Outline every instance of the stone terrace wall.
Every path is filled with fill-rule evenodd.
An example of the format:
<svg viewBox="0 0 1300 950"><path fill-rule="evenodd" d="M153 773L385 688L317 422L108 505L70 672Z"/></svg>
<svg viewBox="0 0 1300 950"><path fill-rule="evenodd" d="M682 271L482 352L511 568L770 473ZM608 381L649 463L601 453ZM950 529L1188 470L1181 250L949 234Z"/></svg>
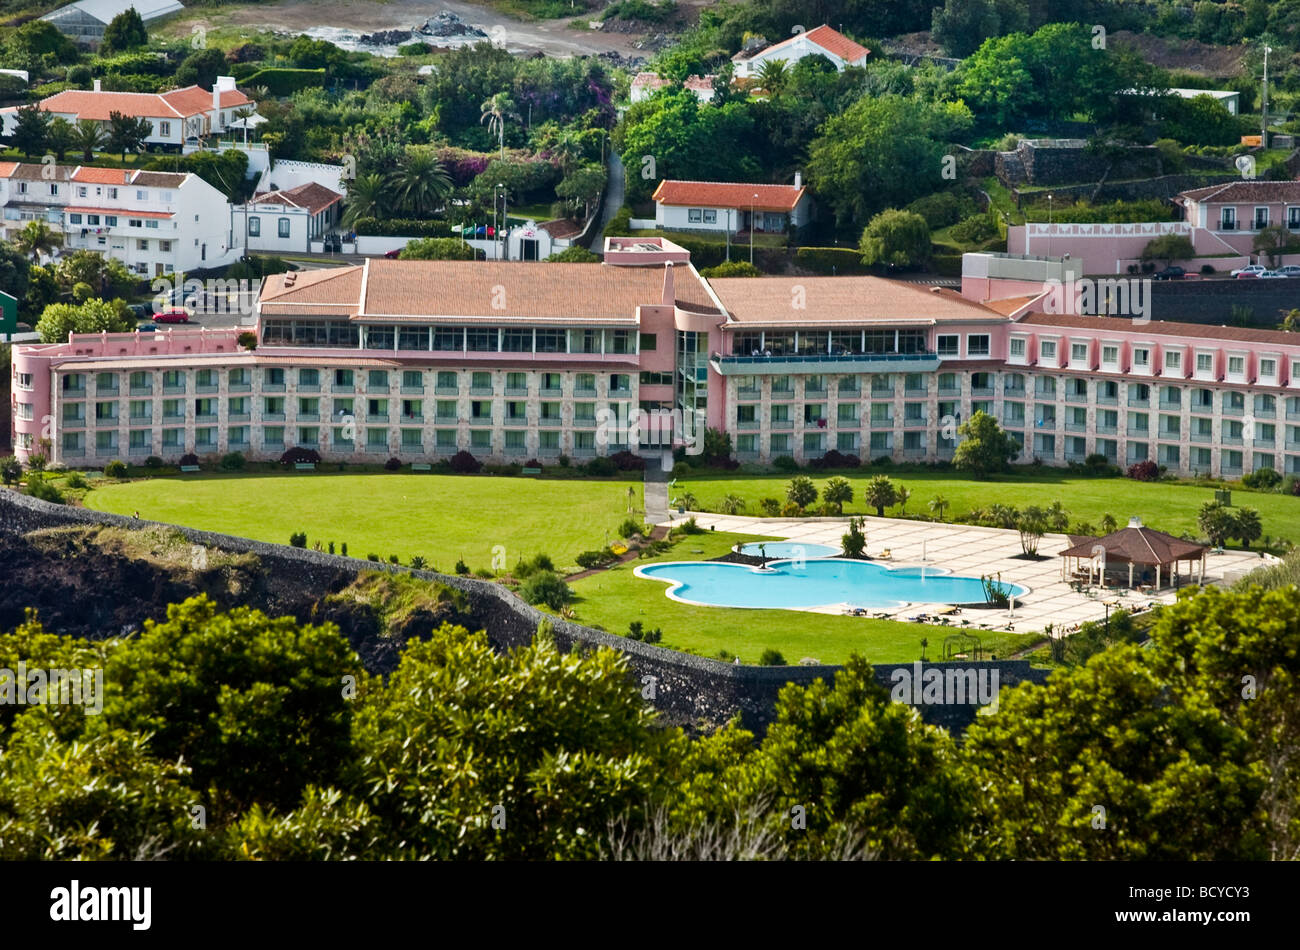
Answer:
<svg viewBox="0 0 1300 950"><path fill-rule="evenodd" d="M667 723L689 727L723 724L738 713L746 727L762 732L771 720L777 694L786 683L808 684L819 678L831 680L840 666L757 667L729 664L634 641L569 622L537 610L500 585L478 579L432 573L165 524L180 532L194 543L233 552L255 554L279 584L295 582L320 595L338 585L341 577L374 570L407 573L463 590L495 648L508 649L530 643L541 621L550 621L560 649L609 647L626 654L634 682L643 688L654 681L654 705ZM0 532L21 534L45 528L69 525L113 525L133 530L159 523L67 506L54 505L0 488ZM981 663L926 664L930 666L998 668L1000 683L1011 686L1025 680L1043 682L1047 671L1031 669L1028 661L988 661ZM924 720L960 731L974 718L974 706L930 706L921 708ZM877 681L888 688L894 668L911 664L888 664L875 666Z"/></svg>

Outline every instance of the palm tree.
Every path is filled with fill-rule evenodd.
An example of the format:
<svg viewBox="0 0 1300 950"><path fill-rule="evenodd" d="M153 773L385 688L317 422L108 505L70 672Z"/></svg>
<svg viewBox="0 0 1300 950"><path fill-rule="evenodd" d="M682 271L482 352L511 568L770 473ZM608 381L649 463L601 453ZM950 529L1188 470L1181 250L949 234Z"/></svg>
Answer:
<svg viewBox="0 0 1300 950"><path fill-rule="evenodd" d="M945 509L951 505L949 501L941 495L936 495L929 503L930 510L936 513L937 520L942 521L944 516Z"/></svg>
<svg viewBox="0 0 1300 950"><path fill-rule="evenodd" d="M433 213L451 191L452 184L451 179L443 165L432 153L422 150L409 150L400 161L398 169L391 178L395 200L404 210L421 217Z"/></svg>
<svg viewBox="0 0 1300 950"><path fill-rule="evenodd" d="M41 254L50 253L62 246L62 238L43 221L30 221L17 235L12 242L21 253L32 255L33 263L38 264Z"/></svg>
<svg viewBox="0 0 1300 950"><path fill-rule="evenodd" d="M896 490L896 502L900 508L900 514L905 514L906 509L906 505L912 494L911 490L905 488L900 485Z"/></svg>
<svg viewBox="0 0 1300 950"><path fill-rule="evenodd" d="M572 170L573 166L583 158L584 150L580 134L571 128L566 128L558 137L549 150L559 159L562 172L565 176Z"/></svg>
<svg viewBox="0 0 1300 950"><path fill-rule="evenodd" d="M244 135L244 144L248 145L248 137L249 129L247 121L254 113L253 109L249 107L243 107L233 112L232 117L235 120L243 123Z"/></svg>
<svg viewBox="0 0 1300 950"><path fill-rule="evenodd" d="M102 126L98 121L87 119L81 119L74 125L71 141L72 148L81 150L84 164L91 164L94 160L94 151L101 149L106 140L106 134Z"/></svg>
<svg viewBox="0 0 1300 950"><path fill-rule="evenodd" d="M383 177L375 172L356 177L346 185L348 204L342 218L342 224L346 227L352 228L360 218L379 217L384 206L388 186Z"/></svg>
<svg viewBox="0 0 1300 950"><path fill-rule="evenodd" d="M494 133L498 135L500 146L500 157L504 160L504 123L506 118L514 116L514 102L504 93L497 93L481 104L481 124L487 122L489 133Z"/></svg>
<svg viewBox="0 0 1300 950"><path fill-rule="evenodd" d="M759 70L758 77L761 87L771 96L777 96L787 85L790 73L788 63L783 60L770 60L763 63Z"/></svg>

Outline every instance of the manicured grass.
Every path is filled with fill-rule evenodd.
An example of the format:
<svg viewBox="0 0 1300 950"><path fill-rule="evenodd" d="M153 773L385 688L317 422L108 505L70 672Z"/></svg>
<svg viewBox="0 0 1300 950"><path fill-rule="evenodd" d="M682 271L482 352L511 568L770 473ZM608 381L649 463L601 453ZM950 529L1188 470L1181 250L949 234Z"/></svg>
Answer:
<svg viewBox="0 0 1300 950"><path fill-rule="evenodd" d="M576 581L571 585L578 597L573 606L578 622L600 626L612 633L625 635L631 622L639 619L646 629L660 628L663 632L662 646L715 658L722 649L750 664L757 663L764 649L778 649L791 665L808 656L829 664L842 663L855 651L873 662L909 662L921 658L921 639L928 639L927 659L941 659L944 638L956 631L920 624L799 611L738 609L692 606L668 599L666 583L634 576L636 566L658 561L703 560L727 553L735 543L764 539L756 536L710 532L683 537L666 555L633 561ZM1002 656L1035 643L1037 634L1010 634L971 630L987 650Z"/></svg>
<svg viewBox="0 0 1300 950"><path fill-rule="evenodd" d="M287 545L291 532L306 531L309 547L316 541L348 544L350 556L363 558L373 552L385 560L394 553L406 564L414 554L447 573L461 557L471 569L491 568L495 547L504 548L504 568L539 552L548 554L559 569L576 566L576 555L617 539L616 529L627 516L628 487L634 487L637 507L643 506L640 481L590 481L395 473L371 474L296 473L267 475L194 475L181 478L158 478L103 485L88 493L83 503L90 508L167 522Z"/></svg>
<svg viewBox="0 0 1300 950"><path fill-rule="evenodd" d="M879 472L912 492L906 512L930 516L929 502L939 494L950 502L943 519L949 522L977 507L986 508L996 503L1022 508L1032 505L1043 507L1060 500L1068 512L1071 525L1083 520L1097 527L1104 513L1111 513L1123 527L1133 515L1140 517L1145 525L1176 535L1188 532L1198 536L1197 513L1204 502L1214 500L1214 486L1163 482L1146 483L1122 477L1089 477L1069 473L1013 474L982 482L960 477L950 471L872 469L868 473L861 470L829 473L807 472L820 491L828 478L837 474L848 479L855 491L854 501L844 507L845 514L876 514L862 499L869 477ZM720 511L723 497L734 493L746 501L746 514L760 514L759 501L770 496L784 503L790 475L722 475L711 473L679 477L675 493L692 492L703 510ZM1232 498L1233 506L1256 508L1260 513L1265 535L1300 541L1300 498L1283 494L1247 491L1234 484ZM899 513L896 507L886 510L887 515Z"/></svg>

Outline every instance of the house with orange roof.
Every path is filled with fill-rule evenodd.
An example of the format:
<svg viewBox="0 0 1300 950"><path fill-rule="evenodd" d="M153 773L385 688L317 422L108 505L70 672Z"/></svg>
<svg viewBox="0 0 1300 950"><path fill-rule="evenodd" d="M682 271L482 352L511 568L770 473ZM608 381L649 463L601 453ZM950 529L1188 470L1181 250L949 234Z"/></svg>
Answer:
<svg viewBox="0 0 1300 950"><path fill-rule="evenodd" d="M99 79L95 79L91 90L68 89L48 97L39 103L40 109L73 123L84 119L98 122L107 128L113 112L149 121L152 130L144 142L148 146L181 149L187 141L227 131L245 114L256 115L256 104L236 87L234 77L219 76L210 91L196 85L161 93L120 92L103 90ZM10 135L17 123L17 107L0 109L0 134Z"/></svg>
<svg viewBox="0 0 1300 950"><path fill-rule="evenodd" d="M652 197L656 204L655 227L671 230L743 233L752 229L758 233L782 233L805 226L812 220L812 202L800 173L796 173L793 185L666 180L661 182Z"/></svg>
<svg viewBox="0 0 1300 950"><path fill-rule="evenodd" d="M732 57L735 78L756 78L764 63L781 60L791 67L799 60L811 55L825 56L840 72L850 66L858 67L865 65L870 50L845 36L824 23L814 29L798 33L786 40L766 46L743 49Z"/></svg>
<svg viewBox="0 0 1300 950"><path fill-rule="evenodd" d="M642 71L635 76L631 83L629 99L634 104L649 98L660 90L674 85L673 81L652 71ZM702 104L708 103L712 100L714 93L713 83L716 77L710 74L702 76L690 76L681 84L684 88L693 93Z"/></svg>

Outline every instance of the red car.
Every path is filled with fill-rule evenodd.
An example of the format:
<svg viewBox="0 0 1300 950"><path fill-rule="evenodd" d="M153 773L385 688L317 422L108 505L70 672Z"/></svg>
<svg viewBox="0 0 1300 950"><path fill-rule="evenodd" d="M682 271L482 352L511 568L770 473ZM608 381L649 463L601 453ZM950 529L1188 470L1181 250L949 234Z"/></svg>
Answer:
<svg viewBox="0 0 1300 950"><path fill-rule="evenodd" d="M175 323L186 324L190 322L190 315L186 310L178 308L173 308L161 311L153 316L153 322L163 324L171 324Z"/></svg>

